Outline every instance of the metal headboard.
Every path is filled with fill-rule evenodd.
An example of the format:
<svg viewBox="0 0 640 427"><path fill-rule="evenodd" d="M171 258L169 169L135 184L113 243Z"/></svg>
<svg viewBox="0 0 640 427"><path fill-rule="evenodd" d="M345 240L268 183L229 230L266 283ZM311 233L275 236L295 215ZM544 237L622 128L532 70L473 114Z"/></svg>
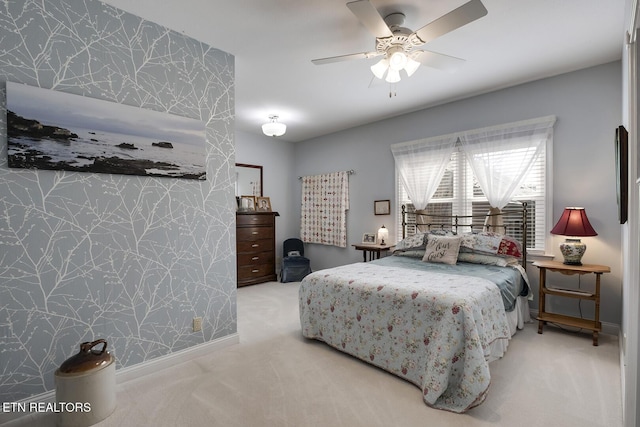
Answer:
<svg viewBox="0 0 640 427"><path fill-rule="evenodd" d="M493 231L498 233L510 235L509 230L519 229L522 234L521 245L522 243L522 265L526 267L527 255L527 238L528 202L521 202L521 206L517 208L505 208L499 213L495 213L468 215L436 215L427 213L426 211L407 209L406 205L402 205L402 238L420 232L425 232L433 230L450 230L456 233L479 231ZM501 216L503 224L495 226L490 224L489 218Z"/></svg>

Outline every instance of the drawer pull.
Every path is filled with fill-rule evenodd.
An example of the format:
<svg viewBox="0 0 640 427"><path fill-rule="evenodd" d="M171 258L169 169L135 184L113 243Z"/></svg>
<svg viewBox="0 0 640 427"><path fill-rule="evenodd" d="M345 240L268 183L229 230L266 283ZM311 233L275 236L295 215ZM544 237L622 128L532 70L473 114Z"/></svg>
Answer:
<svg viewBox="0 0 640 427"><path fill-rule="evenodd" d="M259 234L259 232L257 231L253 231L252 234L255 235Z"/></svg>
<svg viewBox="0 0 640 427"><path fill-rule="evenodd" d="M253 272L251 273L257 273L261 270L255 269L251 271Z"/></svg>
<svg viewBox="0 0 640 427"><path fill-rule="evenodd" d="M256 256L251 259L254 261L259 260L259 256Z"/></svg>
<svg viewBox="0 0 640 427"><path fill-rule="evenodd" d="M251 248L252 246L252 248L256 248L260 246L259 244L252 244Z"/></svg>

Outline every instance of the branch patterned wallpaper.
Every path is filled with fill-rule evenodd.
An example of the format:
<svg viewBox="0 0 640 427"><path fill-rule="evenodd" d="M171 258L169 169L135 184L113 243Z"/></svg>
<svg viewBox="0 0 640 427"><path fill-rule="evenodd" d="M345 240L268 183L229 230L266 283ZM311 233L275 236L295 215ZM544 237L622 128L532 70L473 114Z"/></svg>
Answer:
<svg viewBox="0 0 640 427"><path fill-rule="evenodd" d="M54 370L66 359L77 352L81 342L105 337L119 368L135 365L173 352L236 333L236 306L234 161L234 57L229 54L95 0L5 0L0 3L0 401L13 402L54 389ZM206 122L206 181L7 168L6 80L193 118ZM194 316L203 316L203 332L191 333L191 323Z"/></svg>

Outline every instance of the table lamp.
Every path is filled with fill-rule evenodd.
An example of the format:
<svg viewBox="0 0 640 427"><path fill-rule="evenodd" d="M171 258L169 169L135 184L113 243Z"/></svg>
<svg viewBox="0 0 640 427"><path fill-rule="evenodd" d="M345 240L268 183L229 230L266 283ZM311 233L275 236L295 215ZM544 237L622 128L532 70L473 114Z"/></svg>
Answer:
<svg viewBox="0 0 640 427"><path fill-rule="evenodd" d="M382 226L378 231L378 240L380 245L384 245L386 244L385 239L387 239L388 241L389 232L387 228L383 225Z"/></svg>
<svg viewBox="0 0 640 427"><path fill-rule="evenodd" d="M560 249L564 259L564 264L571 265L582 265L581 259L586 250L586 245L577 237L583 237L596 236L597 234L591 225L587 217L585 209L581 207L566 207L560 219L550 232L557 235L569 236L564 242L560 244Z"/></svg>

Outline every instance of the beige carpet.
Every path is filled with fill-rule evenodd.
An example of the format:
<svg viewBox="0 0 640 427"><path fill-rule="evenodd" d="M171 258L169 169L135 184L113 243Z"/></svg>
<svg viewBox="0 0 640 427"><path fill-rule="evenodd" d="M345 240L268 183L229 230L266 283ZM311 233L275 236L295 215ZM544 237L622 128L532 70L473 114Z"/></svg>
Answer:
<svg viewBox="0 0 640 427"><path fill-rule="evenodd" d="M506 356L491 364L492 383L486 402L462 415L431 409L422 402L420 389L411 384L330 348L321 342L303 340L300 334L297 301L298 283L269 283L242 288L238 292L239 344L118 386L118 405L114 414L95 426L162 426L287 427L326 426L362 427L463 426L494 426L621 427L621 407L619 349L616 337L601 335L600 346L592 347L590 334L567 332L555 327L547 327L543 335L538 335L535 324L529 324L513 338ZM11 425L54 426L50 416Z"/></svg>

